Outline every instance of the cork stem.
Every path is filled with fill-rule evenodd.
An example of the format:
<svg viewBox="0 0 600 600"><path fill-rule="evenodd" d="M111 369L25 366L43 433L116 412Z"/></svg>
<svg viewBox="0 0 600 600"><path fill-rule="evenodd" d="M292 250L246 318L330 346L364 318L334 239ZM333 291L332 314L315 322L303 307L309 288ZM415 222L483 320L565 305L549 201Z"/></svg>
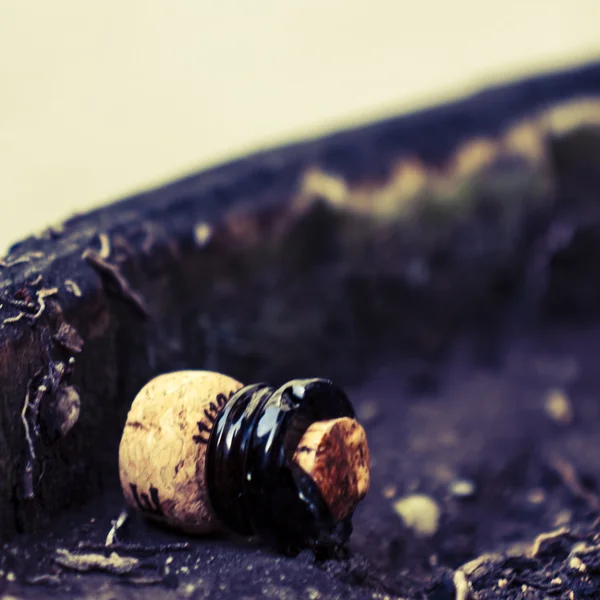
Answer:
<svg viewBox="0 0 600 600"><path fill-rule="evenodd" d="M316 484L325 502L336 519L341 520L350 515L357 505L367 493L370 481L370 458L365 431L357 421L351 418L345 417L312 423L301 439L294 453L293 460Z"/></svg>

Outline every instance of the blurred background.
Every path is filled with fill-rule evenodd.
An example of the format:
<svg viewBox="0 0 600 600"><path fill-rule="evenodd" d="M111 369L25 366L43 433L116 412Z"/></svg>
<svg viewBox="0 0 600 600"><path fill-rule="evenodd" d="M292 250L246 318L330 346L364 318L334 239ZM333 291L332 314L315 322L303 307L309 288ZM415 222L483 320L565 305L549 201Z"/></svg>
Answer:
<svg viewBox="0 0 600 600"><path fill-rule="evenodd" d="M441 102L493 84L541 71L550 71L600 58L600 2L596 0L505 0L499 3L470 0L408 2L397 0L362 1L344 0L285 2L278 0L181 0L175 4L152 0L130 0L29 2L0 0L0 253L11 243L66 217L253 150Z"/></svg>

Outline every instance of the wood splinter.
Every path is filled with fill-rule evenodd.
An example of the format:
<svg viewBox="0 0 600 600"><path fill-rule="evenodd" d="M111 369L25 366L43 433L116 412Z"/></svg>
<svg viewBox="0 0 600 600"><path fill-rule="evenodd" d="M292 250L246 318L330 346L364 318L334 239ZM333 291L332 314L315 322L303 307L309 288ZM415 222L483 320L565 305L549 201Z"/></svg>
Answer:
<svg viewBox="0 0 600 600"><path fill-rule="evenodd" d="M352 405L342 390L325 379L294 380L277 389L261 384L246 386L222 374L205 371L184 371L159 376L147 384L134 400L127 419L119 451L120 479L127 503L150 518L188 532L203 534L223 528L245 536L257 535L288 551L315 544L344 543L351 532L351 520L354 510L369 489L369 453L365 431L355 419Z"/></svg>

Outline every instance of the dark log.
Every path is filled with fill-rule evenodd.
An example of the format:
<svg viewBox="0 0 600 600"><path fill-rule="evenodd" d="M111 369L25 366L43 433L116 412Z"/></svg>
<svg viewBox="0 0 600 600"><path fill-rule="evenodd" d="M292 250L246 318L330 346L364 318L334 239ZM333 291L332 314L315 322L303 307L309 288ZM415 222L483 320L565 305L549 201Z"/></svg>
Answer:
<svg viewBox="0 0 600 600"><path fill-rule="evenodd" d="M77 217L15 245L0 266L0 539L41 526L59 510L88 499L117 478L116 451L128 405L142 385L156 373L182 368L216 368L243 381L332 374L345 378L377 350L390 331L397 348L421 349L439 345L470 318L469 313L491 278L459 279L462 264L452 266L453 282L474 300L447 302L447 287L426 296L412 293L395 280L365 278L363 272L339 274L345 265L337 238L340 217L323 207L298 215L294 204L300 180L309 166L340 175L348 182L383 181L402 156L417 156L429 164L441 164L460 143L477 135L496 135L510 124L554 102L600 92L600 65L590 65L567 72L540 77L489 91L459 102L312 141L252 156ZM492 252L480 268L495 276L505 267ZM524 237L512 241L517 248Z"/></svg>

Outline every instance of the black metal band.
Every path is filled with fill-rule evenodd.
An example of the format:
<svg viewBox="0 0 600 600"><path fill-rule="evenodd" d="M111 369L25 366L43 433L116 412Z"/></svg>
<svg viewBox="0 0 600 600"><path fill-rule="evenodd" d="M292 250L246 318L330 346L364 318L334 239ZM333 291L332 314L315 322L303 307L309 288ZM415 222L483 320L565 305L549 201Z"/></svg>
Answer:
<svg viewBox="0 0 600 600"><path fill-rule="evenodd" d="M217 516L230 530L242 535L257 535L288 551L294 551L307 545L324 544L335 538L337 543L345 541L351 531L351 515L341 522L335 520L321 496L316 484L292 462L292 456L302 436L314 421L356 416L351 402L340 388L325 379L292 380L276 390L265 384L256 384L244 387L230 399L218 417L208 443L206 462L206 482L211 505Z"/></svg>

